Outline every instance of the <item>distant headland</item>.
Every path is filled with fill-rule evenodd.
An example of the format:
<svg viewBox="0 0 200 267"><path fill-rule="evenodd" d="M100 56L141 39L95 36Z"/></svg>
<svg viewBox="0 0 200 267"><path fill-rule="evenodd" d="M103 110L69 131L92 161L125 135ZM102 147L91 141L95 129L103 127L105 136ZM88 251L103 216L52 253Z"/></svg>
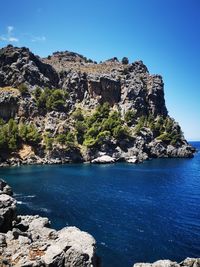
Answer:
<svg viewBox="0 0 200 267"><path fill-rule="evenodd" d="M115 57L99 63L73 52L56 52L46 58L41 58L33 54L29 49L24 47L20 48L10 45L0 50L0 142L0 166L28 164L54 164L73 162L111 163L122 161L133 163L142 162L150 158L175 157L192 158L195 150L185 139L178 123L168 115L168 111L165 104L163 78L159 75L151 75L141 60L130 64L126 56L120 61Z"/></svg>

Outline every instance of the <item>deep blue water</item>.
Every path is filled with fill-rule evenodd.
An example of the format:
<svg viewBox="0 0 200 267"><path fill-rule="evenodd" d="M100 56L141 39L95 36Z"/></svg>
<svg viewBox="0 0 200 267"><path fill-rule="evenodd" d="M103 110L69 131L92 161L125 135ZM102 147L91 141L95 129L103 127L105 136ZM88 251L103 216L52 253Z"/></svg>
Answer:
<svg viewBox="0 0 200 267"><path fill-rule="evenodd" d="M105 165L90 165L82 164L78 165L48 166L31 166L0 169L0 175L13 186L19 205L20 214L38 214L49 217L54 228L58 229L67 225L74 225L92 234L97 241L98 251L104 267L128 267L139 261L151 262L160 259L166 258L179 261L187 257L200 257L200 153L198 152L193 159L161 159L149 161L138 165L125 164ZM200 149L200 142L194 142L194 146Z"/></svg>

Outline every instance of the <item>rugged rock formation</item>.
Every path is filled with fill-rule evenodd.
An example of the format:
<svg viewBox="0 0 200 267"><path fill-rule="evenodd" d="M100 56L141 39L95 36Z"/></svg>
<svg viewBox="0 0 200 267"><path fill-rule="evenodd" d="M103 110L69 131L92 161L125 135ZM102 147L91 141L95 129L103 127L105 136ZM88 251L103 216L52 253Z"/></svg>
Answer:
<svg viewBox="0 0 200 267"><path fill-rule="evenodd" d="M20 267L24 266L35 267L42 267L40 266L51 267L95 267L99 266L98 259L95 252L96 243L93 237L87 233L81 231L75 227L66 227L58 231L50 228L50 223L48 219L37 216L16 216L15 212L16 208L16 201L11 196L7 194L11 191L9 186L2 180L0 180L0 266L13 266Z"/></svg>
<svg viewBox="0 0 200 267"><path fill-rule="evenodd" d="M0 50L0 97L0 116L6 124L12 117L19 126L23 123L27 125L34 125L41 137L37 142L31 141L24 137L26 131L19 135L15 139L10 141L10 146L16 150L8 150L0 139L0 165L6 165L19 164L80 162L85 161L93 162L104 153L115 161L141 162L146 159L160 157L193 157L194 150L186 141L179 125L173 119L169 117L164 98L164 84L161 75L151 75L142 61L137 61L131 64L122 65L116 58L98 64L77 53L69 52L56 52L44 59L35 56L26 48L17 48L10 45ZM106 103L110 104L110 115L99 114L92 124L88 122L97 107ZM63 136L70 132L74 135L74 145L72 145L72 138L64 144ZM24 93L13 87L17 87L22 83L26 84L28 91ZM73 112L80 109L83 114L81 118L74 119ZM23 147L30 147L32 153L24 153ZM112 118L113 112L117 112L116 118ZM19 142L17 146L12 145L14 141ZM130 134L125 137L123 131ZM5 134L0 132L0 137ZM43 89L49 86L49 90ZM61 89L56 91L55 87Z"/></svg>
<svg viewBox="0 0 200 267"><path fill-rule="evenodd" d="M24 47L20 48L14 47L10 45L0 50L0 87L7 86L17 86L23 83L26 83L32 86L38 85L39 86L57 87L59 79L58 80L58 75L55 71L51 66L41 62L41 60L28 50L30 49Z"/></svg>
<svg viewBox="0 0 200 267"><path fill-rule="evenodd" d="M137 263L132 266L135 267L200 267L200 258L186 258L185 260L179 263L168 260L160 260L153 263Z"/></svg>

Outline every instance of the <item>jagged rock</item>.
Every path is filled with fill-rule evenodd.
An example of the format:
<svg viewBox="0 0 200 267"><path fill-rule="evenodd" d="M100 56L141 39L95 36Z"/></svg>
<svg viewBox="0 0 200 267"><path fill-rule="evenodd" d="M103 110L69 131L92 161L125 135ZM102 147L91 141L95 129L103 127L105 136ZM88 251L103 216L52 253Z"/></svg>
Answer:
<svg viewBox="0 0 200 267"><path fill-rule="evenodd" d="M186 144L179 148L173 147L175 146L169 145L167 148L167 155L170 157L188 158L194 157L193 156L194 150L192 150L190 146Z"/></svg>
<svg viewBox="0 0 200 267"><path fill-rule="evenodd" d="M0 197L0 232L6 232L11 229L12 225L12 222L15 220L16 216L16 203L15 199L14 199L10 196L6 194L1 194Z"/></svg>
<svg viewBox="0 0 200 267"><path fill-rule="evenodd" d="M6 121L11 118L14 118L18 111L19 103L19 91L14 89L8 88L0 88L0 117Z"/></svg>
<svg viewBox="0 0 200 267"><path fill-rule="evenodd" d="M10 45L6 47L1 49L0 50L0 86L16 86L22 83L26 83L32 86L36 85L41 86L57 87L59 79L58 75L54 69L49 65L44 63L37 57L26 48L25 47L19 48Z"/></svg>
<svg viewBox="0 0 200 267"><path fill-rule="evenodd" d="M189 267L200 267L200 258L186 258L185 260L180 263L175 262L168 260L160 260L153 263L137 263L132 266L135 267L182 267L180 266Z"/></svg>
<svg viewBox="0 0 200 267"><path fill-rule="evenodd" d="M148 109L151 115L152 113L154 117L155 116L160 115L164 116L167 116L168 112L166 108L164 96L164 89L163 91L164 85L162 79L163 78L159 75L152 75L150 76L149 76L147 84L147 97Z"/></svg>
<svg viewBox="0 0 200 267"><path fill-rule="evenodd" d="M2 179L0 179L0 196L2 194L6 194L12 196L13 194L12 188L6 183L7 182Z"/></svg>

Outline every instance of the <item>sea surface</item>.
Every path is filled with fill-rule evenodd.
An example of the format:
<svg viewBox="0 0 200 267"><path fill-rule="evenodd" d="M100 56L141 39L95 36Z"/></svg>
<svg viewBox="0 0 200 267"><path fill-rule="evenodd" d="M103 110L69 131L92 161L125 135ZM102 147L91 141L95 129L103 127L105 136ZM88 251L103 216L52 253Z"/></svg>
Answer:
<svg viewBox="0 0 200 267"><path fill-rule="evenodd" d="M75 164L51 166L32 166L16 167L0 169L0 177L4 178L14 189L20 214L36 214L49 217L54 228L58 229L65 226L76 226L92 234L97 241L98 253L102 260L102 267L130 267L136 262L151 262L160 259L168 259L180 261L187 257L200 257L200 155L198 151L193 159L156 159L137 165L125 164L103 165ZM196 148L200 149L200 142L193 143Z"/></svg>

